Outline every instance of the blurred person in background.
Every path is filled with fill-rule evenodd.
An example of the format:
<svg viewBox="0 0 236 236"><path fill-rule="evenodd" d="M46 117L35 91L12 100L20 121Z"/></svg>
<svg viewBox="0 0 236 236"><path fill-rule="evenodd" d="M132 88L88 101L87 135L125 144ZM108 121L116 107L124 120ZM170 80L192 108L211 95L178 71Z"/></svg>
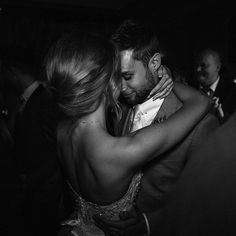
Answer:
<svg viewBox="0 0 236 236"><path fill-rule="evenodd" d="M26 49L19 47L8 52L5 59L5 79L11 89L13 89L17 97L15 109L15 114L13 117L14 122L12 122L14 143L13 152L13 159L16 163L18 172L20 176L22 193L21 216L17 222L22 235L34 236L55 235L59 225L59 206L62 190L62 176L57 155L56 136L56 129L60 114L49 90L46 86L40 82L37 65L34 64L34 54Z"/></svg>
<svg viewBox="0 0 236 236"><path fill-rule="evenodd" d="M222 69L222 60L219 52L213 49L208 48L200 52L196 59L195 73L196 79L198 83L198 88L210 97L215 101L215 105L213 111L214 114L218 117L221 122L223 122L228 119L229 116L235 111L236 107L236 86L229 78L225 77L223 73L221 73Z"/></svg>

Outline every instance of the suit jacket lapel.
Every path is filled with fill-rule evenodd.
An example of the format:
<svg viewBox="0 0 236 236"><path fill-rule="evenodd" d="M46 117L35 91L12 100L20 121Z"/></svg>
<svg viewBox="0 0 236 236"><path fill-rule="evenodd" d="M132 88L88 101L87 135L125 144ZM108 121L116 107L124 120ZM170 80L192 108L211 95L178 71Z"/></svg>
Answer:
<svg viewBox="0 0 236 236"><path fill-rule="evenodd" d="M182 105L182 103L180 101L172 91L164 100L163 103L158 112L152 123L159 123L164 120L169 118L169 116L170 116L178 110Z"/></svg>
<svg viewBox="0 0 236 236"><path fill-rule="evenodd" d="M222 82L222 78L220 78L214 93L214 96L218 97L222 94L220 94L222 90L225 92L224 89L225 91L224 84Z"/></svg>
<svg viewBox="0 0 236 236"><path fill-rule="evenodd" d="M216 97L219 97L220 99L220 103L222 103L227 95L231 88L231 84L230 84L221 77L214 93L215 98Z"/></svg>
<svg viewBox="0 0 236 236"><path fill-rule="evenodd" d="M129 134L130 132L131 126L132 124L131 119L132 113L133 113L131 108L130 108L127 113L126 116L123 127L121 135L123 136Z"/></svg>
<svg viewBox="0 0 236 236"><path fill-rule="evenodd" d="M122 104L120 105L122 112L122 116L121 120L115 123L114 124L114 132L116 136L121 136L125 135L129 133L131 123L130 121L132 113L132 108L131 108L124 104Z"/></svg>

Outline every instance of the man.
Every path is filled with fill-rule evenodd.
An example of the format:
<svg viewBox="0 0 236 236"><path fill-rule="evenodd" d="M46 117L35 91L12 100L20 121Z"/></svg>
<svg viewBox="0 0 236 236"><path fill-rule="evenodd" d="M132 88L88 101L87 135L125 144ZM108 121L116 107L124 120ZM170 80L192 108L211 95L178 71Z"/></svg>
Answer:
<svg viewBox="0 0 236 236"><path fill-rule="evenodd" d="M22 235L28 235L32 236L37 235L55 235L59 224L58 219L60 197L62 188L61 173L59 165L59 161L57 156L56 139L56 127L60 115L53 101L52 95L46 87L36 79L37 77L34 67L33 61L33 57L30 52L18 50L13 52L13 55L9 54L7 59L7 82L20 94L16 108L17 110L13 136L15 142L14 151L14 159L17 163L19 174L21 178L22 196L22 211L17 223L22 230Z"/></svg>
<svg viewBox="0 0 236 236"><path fill-rule="evenodd" d="M165 99L158 99L154 101L147 98L150 92L159 81L158 74L158 70L161 65L161 54L158 41L156 35L146 27L129 20L122 23L112 37L120 52L121 58L122 80L122 99L131 107L126 114L121 122L118 126L117 133L121 130L120 135L125 135L153 123L159 123L168 118L179 109L182 105L174 93L170 93ZM207 135L218 126L218 120L213 116L208 114L183 141L167 152L156 158L145 166L143 170L144 174L142 181L141 188L137 198L137 205L143 214L133 215L127 215L121 219L125 221L117 222L107 221L96 216L97 224L106 231L113 232L108 229L120 228L121 232L128 229L132 225L138 226L147 226L147 230L152 232L153 229L149 229L149 222L153 223L157 219L150 217L152 213L160 210L162 206L167 194L172 191L178 178L184 167L189 155L200 146L200 141L204 141ZM139 233L143 233L146 229L142 227Z"/></svg>
<svg viewBox="0 0 236 236"><path fill-rule="evenodd" d="M222 122L228 119L229 116L233 113L236 108L236 85L231 81L230 81L220 73L221 71L222 64L221 60L220 55L217 51L210 49L204 49L197 58L196 63L196 78L199 84L199 88L209 96L215 100L215 106L213 111L218 117Z"/></svg>

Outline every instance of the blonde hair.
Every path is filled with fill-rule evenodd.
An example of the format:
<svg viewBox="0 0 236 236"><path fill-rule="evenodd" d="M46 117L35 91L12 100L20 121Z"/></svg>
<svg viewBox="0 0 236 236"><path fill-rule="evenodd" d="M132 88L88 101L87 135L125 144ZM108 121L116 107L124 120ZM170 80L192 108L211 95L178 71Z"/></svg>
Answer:
<svg viewBox="0 0 236 236"><path fill-rule="evenodd" d="M98 35L90 33L72 33L66 35L61 38L52 46L47 55L45 61L45 65L46 75L55 98L58 105L67 116L73 119L77 119L96 110L102 100L103 96L106 95L107 106L111 106L119 118L120 114L120 111L117 99L115 96L115 90L121 86L120 73L120 61L119 54L112 42Z"/></svg>

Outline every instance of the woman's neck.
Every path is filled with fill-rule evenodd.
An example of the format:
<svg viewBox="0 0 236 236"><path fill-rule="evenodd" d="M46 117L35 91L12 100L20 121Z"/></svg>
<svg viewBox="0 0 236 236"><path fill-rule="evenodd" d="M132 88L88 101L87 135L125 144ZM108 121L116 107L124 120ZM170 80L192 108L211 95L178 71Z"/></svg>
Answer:
<svg viewBox="0 0 236 236"><path fill-rule="evenodd" d="M106 125L105 108L105 104L104 100L103 100L95 111L80 119L79 122L82 125L87 125L95 127L101 127L106 129Z"/></svg>

